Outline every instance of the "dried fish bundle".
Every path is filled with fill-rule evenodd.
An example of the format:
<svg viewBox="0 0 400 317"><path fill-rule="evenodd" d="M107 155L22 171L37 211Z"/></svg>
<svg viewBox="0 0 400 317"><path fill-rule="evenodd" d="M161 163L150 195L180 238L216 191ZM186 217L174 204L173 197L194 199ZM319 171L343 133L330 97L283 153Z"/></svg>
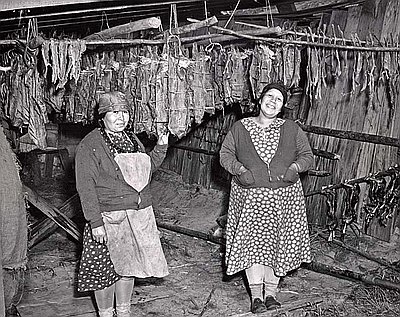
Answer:
<svg viewBox="0 0 400 317"><path fill-rule="evenodd" d="M168 60L163 54L158 63L158 67L155 78L155 84L154 95L151 99L155 99L155 121L156 125L157 135L163 134L169 120L169 116L168 85Z"/></svg>
<svg viewBox="0 0 400 317"><path fill-rule="evenodd" d="M190 122L189 114L186 95L187 93L187 86L186 75L190 60L182 55L176 57L169 55L168 60L168 66L169 80L168 85L169 89L169 117L168 128L170 132L180 138L184 136L187 132Z"/></svg>
<svg viewBox="0 0 400 317"><path fill-rule="evenodd" d="M211 59L209 63L209 70L211 78L211 85L213 89L213 104L216 109L223 109L224 103L224 90L223 86L224 80L224 70L227 58L227 54L224 48L220 45L213 44L213 45L207 48L206 49Z"/></svg>
<svg viewBox="0 0 400 317"><path fill-rule="evenodd" d="M64 87L69 80L74 80L76 84L79 77L81 69L81 58L86 49L86 42L82 40L73 40L69 39L61 40L52 39L43 41L41 48L41 57L43 61L44 67L43 73L45 78L47 78L48 71L51 70L51 83L55 85L57 90Z"/></svg>
<svg viewBox="0 0 400 317"><path fill-rule="evenodd" d="M237 47L231 46L228 52L228 56L225 67L224 74L224 99L226 104L231 104L236 102L240 103L244 99L243 97L245 81L247 80L246 67L249 56L247 53L243 52Z"/></svg>
<svg viewBox="0 0 400 317"><path fill-rule="evenodd" d="M257 99L260 95L262 90L265 85L271 82L272 78L271 79L272 65L273 61L275 57L275 53L268 45L262 44L256 44L253 50L253 54L251 56L251 62L249 70L249 75L250 87L253 95L253 99Z"/></svg>
<svg viewBox="0 0 400 317"><path fill-rule="evenodd" d="M81 122L84 124L90 123L94 121L95 109L97 104L96 95L97 86L96 88L96 73L92 70L83 70L80 75L80 77L76 86L76 90L74 96L75 107L73 115L73 122Z"/></svg>
<svg viewBox="0 0 400 317"><path fill-rule="evenodd" d="M307 88L306 92L312 96L316 98L321 98L321 94L322 72L321 67L325 67L323 61L321 58L320 50L315 47L308 46L307 49L308 60L307 69L307 78L308 76L307 84Z"/></svg>
<svg viewBox="0 0 400 317"><path fill-rule="evenodd" d="M189 110L193 117L196 124L201 123L205 112L206 104L206 97L207 93L205 89L205 76L206 60L207 56L205 55L204 51L200 52L198 49L197 45L193 45L192 60L188 68L187 76L188 86L188 98Z"/></svg>
<svg viewBox="0 0 400 317"><path fill-rule="evenodd" d="M151 122L148 123L148 126L151 127L150 133L154 134L159 135L156 124L157 118L157 106L156 102L157 94L156 84L159 70L160 58L157 52L157 47L153 46L148 46L147 49L148 54L151 61L150 64L150 77L149 81L150 81L148 89L149 97L148 104L152 114L151 118ZM164 74L165 77L165 71Z"/></svg>
<svg viewBox="0 0 400 317"><path fill-rule="evenodd" d="M13 126L17 127L28 126L28 136L31 142L33 142L32 146L21 148L21 151L29 151L35 148L45 149L47 145L46 142L46 134L45 125L48 121L46 109L46 106L43 100L43 88L44 84L38 73L37 68L27 68L23 61L23 57L21 55L13 61L10 77L10 87L8 99L9 103L5 113L10 120Z"/></svg>
<svg viewBox="0 0 400 317"><path fill-rule="evenodd" d="M282 64L283 72L282 76L284 85L288 88L297 87L299 86L300 76L301 48L297 45L287 44L283 44L281 52L282 54Z"/></svg>
<svg viewBox="0 0 400 317"><path fill-rule="evenodd" d="M153 75L152 70L157 62L148 57L143 56L139 56L139 61L137 69L137 74L136 85L137 83L134 105L135 103L134 128L134 133L146 132L150 134L156 132L154 124L155 114L155 107L151 105L150 100L150 95L151 79Z"/></svg>
<svg viewBox="0 0 400 317"><path fill-rule="evenodd" d="M81 67L82 55L86 50L86 42L82 40L76 39L78 40L69 40L68 55L69 60L67 74L68 72L69 78L71 81L72 79L76 82L77 82L80 76L81 71Z"/></svg>
<svg viewBox="0 0 400 317"><path fill-rule="evenodd" d="M270 75L271 79L271 81L278 81L283 82L284 80L284 69L283 50L283 46L281 45L275 45L273 49L275 53L272 63L272 67Z"/></svg>
<svg viewBox="0 0 400 317"><path fill-rule="evenodd" d="M134 111L131 119L132 123L133 129L135 128L134 124L136 112L135 107L136 109L136 93L138 84L137 83L138 56L132 57L130 63L121 68L119 80L119 90L124 92L129 103Z"/></svg>
<svg viewBox="0 0 400 317"><path fill-rule="evenodd" d="M205 51L205 55L204 70L203 68L204 74L204 78L205 100L205 112L207 113L214 114L216 109L216 100L214 87L213 82L213 77L211 71L211 63L212 65L211 56L206 52Z"/></svg>

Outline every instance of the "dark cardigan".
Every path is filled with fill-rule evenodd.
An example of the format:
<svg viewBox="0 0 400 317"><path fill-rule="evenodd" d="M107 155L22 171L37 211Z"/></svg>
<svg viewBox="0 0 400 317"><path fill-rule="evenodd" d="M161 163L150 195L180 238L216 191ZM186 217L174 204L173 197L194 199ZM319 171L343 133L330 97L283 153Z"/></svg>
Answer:
<svg viewBox="0 0 400 317"><path fill-rule="evenodd" d="M125 181L119 167L99 131L95 129L84 138L77 147L75 159L76 181L76 186L80 199L85 218L91 223L92 227L97 227L103 225L101 212L128 209L141 209L150 206L152 202L150 188L149 184L139 193ZM167 145L156 145L152 152L148 153L151 157L152 171L159 167L165 157L167 149ZM137 138L140 148L144 153L144 147Z"/></svg>
<svg viewBox="0 0 400 317"><path fill-rule="evenodd" d="M299 172L303 172L313 167L314 163L314 159L312 151L307 138L299 126L293 120L285 120L284 124L280 127L280 137L278 147L276 153L268 165L258 155L252 141L249 133L240 121L235 122L223 143L220 153L221 159L220 158L221 165L234 175L234 181L243 187L248 188L261 187L276 188L289 186L298 180L299 176L297 172L288 167L295 161L300 168ZM248 170L245 173L239 174L238 169L242 165Z"/></svg>

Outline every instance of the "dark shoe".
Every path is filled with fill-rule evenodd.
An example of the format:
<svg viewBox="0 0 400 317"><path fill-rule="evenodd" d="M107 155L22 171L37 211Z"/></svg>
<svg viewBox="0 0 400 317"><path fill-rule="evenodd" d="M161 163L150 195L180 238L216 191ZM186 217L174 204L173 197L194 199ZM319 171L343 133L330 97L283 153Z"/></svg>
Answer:
<svg viewBox="0 0 400 317"><path fill-rule="evenodd" d="M267 296L265 299L265 305L267 309L268 310L272 310L277 309L281 307L281 304L272 296Z"/></svg>
<svg viewBox="0 0 400 317"><path fill-rule="evenodd" d="M263 301L259 298L255 298L253 302L252 303L251 308L251 312L254 313L261 313L267 311L267 308Z"/></svg>

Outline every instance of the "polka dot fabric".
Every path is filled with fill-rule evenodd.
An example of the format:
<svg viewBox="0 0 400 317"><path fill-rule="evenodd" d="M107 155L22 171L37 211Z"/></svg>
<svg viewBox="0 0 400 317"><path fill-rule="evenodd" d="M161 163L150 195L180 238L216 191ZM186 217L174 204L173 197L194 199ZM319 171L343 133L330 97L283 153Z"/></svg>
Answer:
<svg viewBox="0 0 400 317"><path fill-rule="evenodd" d="M124 132L117 134L118 133L113 134L109 134L110 139L113 145L120 150L121 153L133 153L138 151L138 147L136 143L137 142L133 143L133 141L129 138L125 132Z"/></svg>
<svg viewBox="0 0 400 317"><path fill-rule="evenodd" d="M91 234L91 230L89 224L86 224L84 231L83 244L83 249L78 274L78 291L82 292L100 290L112 285L121 278L115 271L109 252L106 246L93 240Z"/></svg>
<svg viewBox="0 0 400 317"><path fill-rule="evenodd" d="M120 153L133 153L140 152L139 146L137 142L131 133L125 132L125 131L117 133L107 133L103 128L99 128L99 131L110 150L114 156Z"/></svg>
<svg viewBox="0 0 400 317"><path fill-rule="evenodd" d="M232 181L226 232L227 236L226 254L227 274L232 275L255 264L261 264L271 266L274 270L276 275L283 276L289 271L298 268L302 262L309 262L311 258L308 227L302 185L300 181L290 186L276 189L262 188L256 188L244 189ZM274 155L278 147L280 127L285 121L279 118L269 128L262 128L249 118L241 120L249 133L259 155L268 165Z"/></svg>

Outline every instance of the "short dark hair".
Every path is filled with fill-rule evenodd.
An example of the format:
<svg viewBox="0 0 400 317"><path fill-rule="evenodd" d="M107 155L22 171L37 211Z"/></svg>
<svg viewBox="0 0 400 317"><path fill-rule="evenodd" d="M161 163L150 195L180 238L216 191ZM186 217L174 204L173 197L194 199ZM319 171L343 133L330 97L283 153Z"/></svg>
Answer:
<svg viewBox="0 0 400 317"><path fill-rule="evenodd" d="M268 91L272 89L276 89L280 91L282 93L283 97L283 102L284 106L287 102L288 96L287 90L283 83L279 82L274 82L267 84L263 89L258 100L258 103L261 104L263 98Z"/></svg>

